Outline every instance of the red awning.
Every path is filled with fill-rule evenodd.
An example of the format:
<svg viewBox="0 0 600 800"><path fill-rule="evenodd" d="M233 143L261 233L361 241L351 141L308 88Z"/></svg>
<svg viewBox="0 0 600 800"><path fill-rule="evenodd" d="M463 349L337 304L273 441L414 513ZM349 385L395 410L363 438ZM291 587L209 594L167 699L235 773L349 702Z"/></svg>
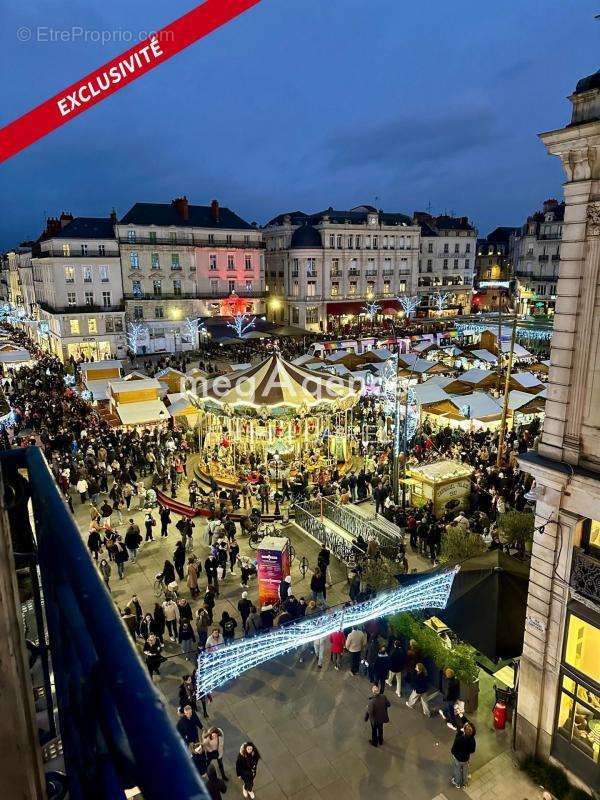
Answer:
<svg viewBox="0 0 600 800"><path fill-rule="evenodd" d="M357 315L361 313L365 307L367 301L357 301L335 302L327 303L327 314L332 316L353 315ZM380 313L384 315L392 315L401 310L401 306L398 300L394 298L390 298L382 301L376 301L380 307Z"/></svg>

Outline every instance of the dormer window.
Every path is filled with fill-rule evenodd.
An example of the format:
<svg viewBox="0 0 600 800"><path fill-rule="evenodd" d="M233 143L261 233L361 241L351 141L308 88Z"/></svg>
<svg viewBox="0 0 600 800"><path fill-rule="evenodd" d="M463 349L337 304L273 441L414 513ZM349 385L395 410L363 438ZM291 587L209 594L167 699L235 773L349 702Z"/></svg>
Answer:
<svg viewBox="0 0 600 800"><path fill-rule="evenodd" d="M376 225L378 222L378 215L376 214L369 214L368 217L368 224L371 225Z"/></svg>

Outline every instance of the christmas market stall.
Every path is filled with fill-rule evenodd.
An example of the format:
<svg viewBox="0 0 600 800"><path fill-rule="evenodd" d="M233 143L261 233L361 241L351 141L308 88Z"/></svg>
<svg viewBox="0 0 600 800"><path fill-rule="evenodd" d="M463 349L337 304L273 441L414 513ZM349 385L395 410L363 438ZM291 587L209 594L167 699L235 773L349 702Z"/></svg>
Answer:
<svg viewBox="0 0 600 800"><path fill-rule="evenodd" d="M278 352L255 366L209 380L198 391L195 400L200 410L199 429L200 448L204 461L201 471L223 484L234 483L241 478L257 479L259 470L267 472L276 482L285 476L291 478L304 467L310 473L313 481L322 480L339 464L342 470L351 464L352 410L360 395L348 380L322 372L318 373L285 361Z"/></svg>
<svg viewBox="0 0 600 800"><path fill-rule="evenodd" d="M449 511L457 511L468 507L471 488L471 478L475 469L466 463L444 459L432 463L415 466L406 471L406 481L410 495L410 501L413 506L421 507L431 500L436 517L441 517Z"/></svg>

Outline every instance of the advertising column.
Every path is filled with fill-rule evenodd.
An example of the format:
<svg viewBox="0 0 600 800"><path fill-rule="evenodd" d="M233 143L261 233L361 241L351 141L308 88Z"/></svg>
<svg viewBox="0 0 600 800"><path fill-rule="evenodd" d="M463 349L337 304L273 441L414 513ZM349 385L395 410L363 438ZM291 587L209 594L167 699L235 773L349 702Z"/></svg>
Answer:
<svg viewBox="0 0 600 800"><path fill-rule="evenodd" d="M258 567L259 600L260 606L275 604L278 600L279 583L290 574L288 539L284 537L265 537L259 546L257 559Z"/></svg>

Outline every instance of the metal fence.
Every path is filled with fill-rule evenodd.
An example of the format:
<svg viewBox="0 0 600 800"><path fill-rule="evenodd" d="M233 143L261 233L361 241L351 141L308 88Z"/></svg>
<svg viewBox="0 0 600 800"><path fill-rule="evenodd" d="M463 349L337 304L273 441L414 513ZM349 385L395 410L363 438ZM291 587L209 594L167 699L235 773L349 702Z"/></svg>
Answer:
<svg viewBox="0 0 600 800"><path fill-rule="evenodd" d="M38 447L2 452L0 459L8 501L6 507L16 552L24 553L28 538L22 535L23 526L28 527L27 498L31 497L34 521L32 557L39 567L43 600L34 594L34 602L41 621L37 634L49 644L49 664L53 685L47 693L48 717L54 718L54 706L58 714L70 800L117 800L125 798L125 789L138 787L146 800L208 800L208 795L181 738L173 726L108 592L99 575ZM16 507L17 491L10 492L12 485L24 480L18 470L26 470L25 490L20 490L21 508ZM46 656L46 642L41 641L42 658Z"/></svg>

